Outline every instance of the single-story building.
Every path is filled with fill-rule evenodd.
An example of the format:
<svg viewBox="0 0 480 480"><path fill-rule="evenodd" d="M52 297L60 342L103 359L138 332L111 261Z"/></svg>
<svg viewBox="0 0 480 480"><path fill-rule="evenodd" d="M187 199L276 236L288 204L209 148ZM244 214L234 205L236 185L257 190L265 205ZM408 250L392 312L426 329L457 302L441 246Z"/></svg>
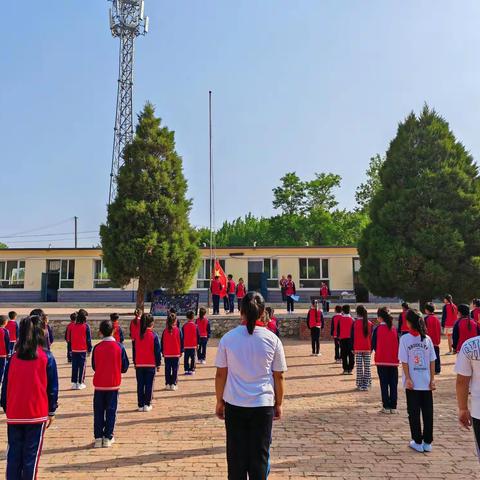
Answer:
<svg viewBox="0 0 480 480"><path fill-rule="evenodd" d="M125 288L114 288L102 260L102 250L98 248L0 248L0 302L104 302L134 302L137 283L134 279ZM227 274L232 274L235 280L242 277L250 290L262 290L270 302L281 301L279 282L280 276L291 274L296 284L299 296L306 301L312 295L318 295L321 282L328 283L333 295L356 290L359 285L358 273L360 266L357 249L353 247L250 247L217 248L216 256ZM202 259L199 269L192 282L191 293L200 293L200 302L206 302L211 269L209 249L205 248L201 250Z"/></svg>

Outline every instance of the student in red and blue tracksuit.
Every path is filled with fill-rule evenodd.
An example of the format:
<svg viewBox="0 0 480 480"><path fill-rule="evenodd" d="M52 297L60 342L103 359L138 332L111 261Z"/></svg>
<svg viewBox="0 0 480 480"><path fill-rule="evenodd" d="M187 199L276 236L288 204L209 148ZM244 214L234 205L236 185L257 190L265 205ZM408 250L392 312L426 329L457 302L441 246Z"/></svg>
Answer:
<svg viewBox="0 0 480 480"><path fill-rule="evenodd" d="M350 305L342 305L342 314L338 322L337 335L339 339L342 359L343 371L344 375L349 374L347 375L353 374L353 369L355 365L355 360L353 350L353 346L351 338L351 332L354 321L350 314Z"/></svg>
<svg viewBox="0 0 480 480"><path fill-rule="evenodd" d="M321 331L324 327L324 318L321 310L318 309L318 304L317 300L311 300L311 306L308 312L306 320L308 328L310 329L311 336L312 356L320 356L320 335Z"/></svg>
<svg viewBox="0 0 480 480"><path fill-rule="evenodd" d="M229 309L229 313L234 313L235 298L236 290L236 285L232 275L230 274L228 275L227 286L227 290Z"/></svg>
<svg viewBox="0 0 480 480"><path fill-rule="evenodd" d="M157 334L153 331L154 323L154 317L150 314L143 314L140 320L140 329L136 341L135 355L134 362L136 371L137 387L137 396L138 410L145 412L151 411L152 408L151 403L153 395L153 388L155 375L159 370L161 363L161 348L160 341Z"/></svg>
<svg viewBox="0 0 480 480"><path fill-rule="evenodd" d="M129 328L129 332L130 338L132 342L132 357L134 360L135 354L135 341L139 334L140 328L140 322L142 314L141 310L137 308L134 312L135 317L131 320Z"/></svg>
<svg viewBox="0 0 480 480"><path fill-rule="evenodd" d="M294 311L294 300L292 296L296 295L296 287L291 275L290 273L287 277L287 281L285 283L285 292L287 307L287 313L293 313Z"/></svg>
<svg viewBox="0 0 480 480"><path fill-rule="evenodd" d="M196 324L199 330L200 337L197 355L200 364L206 364L206 358L207 346L211 333L210 323L206 315L206 309L202 307L199 311L199 317L196 321Z"/></svg>
<svg viewBox="0 0 480 480"><path fill-rule="evenodd" d="M452 295L446 294L444 298L444 306L442 312L442 328L444 328L445 335L447 336L448 346L449 350L445 355L451 355L454 353L453 348L453 329L455 324L458 319L458 308L453 301Z"/></svg>
<svg viewBox="0 0 480 480"><path fill-rule="evenodd" d="M5 327L8 320L7 316L3 315L0 315L0 384L2 383L3 379L6 362L9 357L10 347L10 343L8 330Z"/></svg>
<svg viewBox="0 0 480 480"><path fill-rule="evenodd" d="M266 314L266 319L265 317L266 324L266 328L276 335L279 336L279 331L277 318L274 315L274 309L271 307L267 307L265 308Z"/></svg>
<svg viewBox="0 0 480 480"><path fill-rule="evenodd" d="M194 311L188 311L186 315L187 321L182 328L184 352L184 367L185 375L191 375L195 374L196 354L200 340L200 334L199 329L194 320L195 315Z"/></svg>
<svg viewBox="0 0 480 480"><path fill-rule="evenodd" d="M19 329L16 319L17 317L17 313L11 310L8 314L8 321L5 327L9 331L10 344L10 348L9 355L13 355L15 344L17 340Z"/></svg>
<svg viewBox="0 0 480 480"><path fill-rule="evenodd" d="M44 334L44 348L50 351L51 345L54 341L53 331L49 325L48 317L43 309L37 308L30 311L30 316L36 316L40 318L41 326L43 330Z"/></svg>
<svg viewBox="0 0 480 480"><path fill-rule="evenodd" d="M6 367L1 394L1 405L6 414L8 438L6 480L34 480L37 476L37 472L42 448L45 429L51 425L57 408L58 394L58 374L55 359L51 353L43 348L44 336L40 323L40 318L35 316L22 319L20 323L19 334L15 352Z"/></svg>
<svg viewBox="0 0 480 480"><path fill-rule="evenodd" d="M72 363L71 344L71 329L76 322L77 314L77 312L73 312L70 316L70 322L67 326L65 333L65 340L67 344L67 359L68 363Z"/></svg>
<svg viewBox="0 0 480 480"><path fill-rule="evenodd" d="M236 289L236 293L238 310L240 313L241 305L241 304L247 293L247 289L245 284L243 278L239 278L238 285L237 283Z"/></svg>
<svg viewBox="0 0 480 480"><path fill-rule="evenodd" d="M480 299L474 299L473 301L472 299L472 304L473 308L471 312L471 318L478 324L480 324Z"/></svg>
<svg viewBox="0 0 480 480"><path fill-rule="evenodd" d="M372 350L375 351L374 362L377 367L377 371L380 383L382 400L382 408L380 412L386 414L393 414L397 413L398 390L398 372L399 360L398 356L399 350L399 337L398 332L393 325L393 318L386 307L377 310L377 318L380 323L373 331L372 340Z"/></svg>
<svg viewBox="0 0 480 480"><path fill-rule="evenodd" d="M455 353L459 352L462 346L465 341L476 336L480 335L480 327L474 320L470 318L470 310L468 305L462 304L458 306L458 312L459 318L455 324L453 328L453 333L452 337L453 343L453 350Z"/></svg>
<svg viewBox="0 0 480 480"><path fill-rule="evenodd" d="M406 317L407 313L410 308L408 303L404 302L403 302L401 306L402 306L402 311L399 316L398 321L398 332L400 336L405 335L403 334L409 333L410 330L407 323Z"/></svg>
<svg viewBox="0 0 480 480"><path fill-rule="evenodd" d="M94 371L93 383L95 391L93 404L94 412L94 428L95 448L106 447L111 447L114 442L114 431L118 401L118 395L122 379L122 374L127 372L129 365L127 354L122 344L116 341L113 335L113 323L109 320L103 320L100 325L100 332L103 338L101 342L97 344L93 350L92 357L92 368Z"/></svg>
<svg viewBox="0 0 480 480"><path fill-rule="evenodd" d="M183 339L181 331L176 325L176 314L170 313L167 320L167 326L162 333L161 344L162 351L165 361L165 376L166 390L177 390L177 384L179 360L183 351Z"/></svg>
<svg viewBox="0 0 480 480"><path fill-rule="evenodd" d="M113 313L109 315L113 325L113 336L117 342L124 344L124 336L123 331L120 325L119 324L119 316L117 313Z"/></svg>
<svg viewBox="0 0 480 480"><path fill-rule="evenodd" d="M363 305L358 305L356 309L357 317L352 325L351 336L353 351L355 355L356 375L356 386L359 391L367 391L372 382L371 377L371 344L373 323L368 318L368 313L366 309Z"/></svg>
<svg viewBox="0 0 480 480"><path fill-rule="evenodd" d="M210 290L211 290L213 307L213 315L218 315L220 306L219 308L221 293L222 295L223 286L219 279L219 276L215 276L214 280L212 280Z"/></svg>
<svg viewBox="0 0 480 480"><path fill-rule="evenodd" d="M427 303L425 306L425 311L426 315L424 319L428 336L430 337L434 346L436 356L435 365L435 374L439 374L441 371L440 348L441 338L441 323L439 319L435 314L435 307L433 303Z"/></svg>
<svg viewBox="0 0 480 480"><path fill-rule="evenodd" d="M77 390L87 388L84 382L86 369L86 360L87 354L90 354L92 350L91 335L90 329L87 323L87 314L86 310L80 309L77 313L76 323L71 327L70 334L72 353L72 372L71 381L73 390Z"/></svg>
<svg viewBox="0 0 480 480"><path fill-rule="evenodd" d="M342 311L342 307L339 305L335 305L335 313L331 320L331 329L330 334L334 341L334 359L336 363L341 363L342 359L340 351L340 341L337 334L338 330L338 324L341 317Z"/></svg>

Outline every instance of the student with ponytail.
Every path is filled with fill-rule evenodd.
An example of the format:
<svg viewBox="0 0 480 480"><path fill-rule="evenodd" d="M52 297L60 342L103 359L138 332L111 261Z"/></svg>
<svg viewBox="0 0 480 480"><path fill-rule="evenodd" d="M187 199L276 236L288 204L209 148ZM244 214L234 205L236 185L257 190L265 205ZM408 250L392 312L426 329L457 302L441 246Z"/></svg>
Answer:
<svg viewBox="0 0 480 480"><path fill-rule="evenodd" d="M458 318L458 310L457 306L453 302L452 295L448 294L444 296L444 305L442 313L442 327L444 328L445 334L447 337L449 351L445 355L453 355L453 341L452 337L453 333L453 328Z"/></svg>
<svg viewBox="0 0 480 480"><path fill-rule="evenodd" d="M167 318L167 325L162 334L161 343L161 348L165 361L165 376L166 390L177 390L177 385L179 360L183 352L183 339L182 334L177 325L177 319L176 314L171 312Z"/></svg>
<svg viewBox="0 0 480 480"><path fill-rule="evenodd" d="M70 331L72 358L72 372L71 381L73 390L78 390L85 389L86 386L84 382L86 369L86 357L92 352L91 333L87 321L88 314L85 309L80 309L77 313L76 322L72 327Z"/></svg>
<svg viewBox="0 0 480 480"><path fill-rule="evenodd" d="M350 305L347 304L342 306L342 314L338 322L337 333L340 342L340 346L342 361L344 375L348 375L353 374L353 370L355 361L355 357L353 351L353 346L351 338L351 332L353 324L353 319L350 314Z"/></svg>
<svg viewBox="0 0 480 480"><path fill-rule="evenodd" d="M265 480L268 476L270 468L269 453L272 436L272 420L281 418L284 393L284 373L287 369L283 347L279 338L264 326L265 304L263 297L258 292L249 292L242 301L241 310L241 324L223 336L219 343L216 360L217 369L215 382L217 399L216 412L217 417L225 421L227 440L228 479L248 479Z"/></svg>
<svg viewBox="0 0 480 480"><path fill-rule="evenodd" d="M458 314L459 318L455 324L453 329L452 340L452 347L454 352L457 353L459 352L462 346L465 341L476 336L480 335L480 328L474 320L470 318L470 310L468 305L462 304L458 306Z"/></svg>
<svg viewBox="0 0 480 480"><path fill-rule="evenodd" d="M397 330L393 325L393 317L391 316L387 307L378 308L377 315L378 325L373 332L372 339L372 350L375 351L374 361L376 365L380 383L382 400L382 408L379 413L388 414L397 414L397 408L398 365L399 365L398 355L399 343Z"/></svg>
<svg viewBox="0 0 480 480"><path fill-rule="evenodd" d="M399 335L403 335L409 331L407 322L406 317L407 313L410 308L408 303L404 302L403 302L401 306L402 306L402 311L399 316L398 321L398 331Z"/></svg>
<svg viewBox="0 0 480 480"><path fill-rule="evenodd" d="M6 480L37 479L37 472L42 448L44 432L53 423L58 399L58 374L55 359L50 351L44 350L44 334L41 325L41 319L37 316L30 316L21 320L15 352L6 367L1 395L1 405L6 414L8 442L7 453Z"/></svg>
<svg viewBox="0 0 480 480"><path fill-rule="evenodd" d="M427 336L425 324L420 312L410 309L407 313L407 321L411 332L403 335L400 340L399 359L402 363L403 373L403 384L406 391L407 407L412 440L408 446L418 452L432 452L433 430L433 390L435 390L435 362L436 356L432 340ZM421 416L423 420L423 432L421 424Z"/></svg>
<svg viewBox="0 0 480 480"><path fill-rule="evenodd" d="M338 337L338 323L341 318L342 314L342 305L335 305L335 312L331 320L331 325L330 334L334 341L334 359L335 363L341 363L342 359L340 351L340 341Z"/></svg>
<svg viewBox="0 0 480 480"><path fill-rule="evenodd" d="M371 384L371 347L372 329L373 325L368 318L368 313L366 309L363 305L359 305L356 310L357 318L352 325L351 334L353 349L355 355L356 371L356 386L359 391L367 391Z"/></svg>
<svg viewBox="0 0 480 480"><path fill-rule="evenodd" d="M441 324L439 319L435 314L435 307L433 303L427 303L425 306L425 313L426 315L424 319L427 333L431 339L434 346L436 356L435 369L435 374L440 374L441 370L440 352L441 334Z"/></svg>
<svg viewBox="0 0 480 480"><path fill-rule="evenodd" d="M153 388L155 373L158 372L161 364L161 348L160 341L157 334L153 331L154 325L154 317L150 314L143 314L140 318L140 329L136 341L134 364L135 364L137 384L137 392L138 410L141 412L147 412L152 410L151 402L153 394Z"/></svg>

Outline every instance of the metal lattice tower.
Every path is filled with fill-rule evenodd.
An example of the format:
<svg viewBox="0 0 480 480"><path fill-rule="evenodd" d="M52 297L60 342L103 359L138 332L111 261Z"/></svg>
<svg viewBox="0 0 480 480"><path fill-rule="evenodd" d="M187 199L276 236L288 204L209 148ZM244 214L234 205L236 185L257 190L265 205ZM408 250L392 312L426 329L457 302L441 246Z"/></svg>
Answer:
<svg viewBox="0 0 480 480"><path fill-rule="evenodd" d="M120 38L119 61L119 73L114 136L109 193L109 205L116 196L116 180L120 166L123 162L123 151L125 147L133 138L133 108L132 104L133 82L134 50L135 37L148 33L149 18L144 16L144 0L107 0L113 2L110 11L110 27L112 36Z"/></svg>

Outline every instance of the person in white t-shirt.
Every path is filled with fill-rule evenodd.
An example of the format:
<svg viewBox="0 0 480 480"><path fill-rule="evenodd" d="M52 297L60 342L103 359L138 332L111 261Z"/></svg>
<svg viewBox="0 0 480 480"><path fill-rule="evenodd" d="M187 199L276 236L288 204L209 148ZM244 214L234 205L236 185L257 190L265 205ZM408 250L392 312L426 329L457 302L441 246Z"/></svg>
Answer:
<svg viewBox="0 0 480 480"><path fill-rule="evenodd" d="M403 385L406 390L407 408L412 439L409 446L419 452L431 452L433 437L433 391L436 387L434 383L436 354L432 340L426 335L426 327L421 313L415 310L408 310L406 317L410 332L403 335L400 340L399 353L399 358L403 368ZM423 433L422 431L420 415L423 419Z"/></svg>
<svg viewBox="0 0 480 480"><path fill-rule="evenodd" d="M457 374L456 387L458 410L458 416L460 424L468 430L473 426L477 449L477 454L480 460L480 336L476 336L465 341L457 355L455 370ZM469 389L471 392L471 411L468 407L468 403Z"/></svg>
<svg viewBox="0 0 480 480"><path fill-rule="evenodd" d="M225 420L227 441L228 479L247 479L265 480L269 472L269 453L272 436L272 421L281 418L284 393L284 373L287 369L283 347L279 338L265 327L265 303L263 298L258 292L249 292L242 301L241 308L242 324L224 335L219 344L216 359L217 372L215 382L217 402L216 414L219 419Z"/></svg>

